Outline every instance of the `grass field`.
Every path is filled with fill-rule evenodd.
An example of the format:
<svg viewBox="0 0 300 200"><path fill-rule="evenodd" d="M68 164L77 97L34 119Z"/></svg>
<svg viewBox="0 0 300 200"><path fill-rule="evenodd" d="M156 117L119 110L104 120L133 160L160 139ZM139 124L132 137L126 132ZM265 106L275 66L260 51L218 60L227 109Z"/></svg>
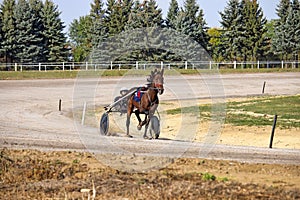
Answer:
<svg viewBox="0 0 300 200"><path fill-rule="evenodd" d="M107 76L122 76L126 74L135 75L149 75L150 70L110 70L86 71L88 72L82 71L57 71L23 71L22 72L18 71L0 71L0 80L12 80L35 79L59 79L76 78L78 74L80 75ZM165 70L165 74L169 75L184 74L189 75L201 73L218 73L222 74L237 73L256 73L289 72L300 72L300 68L292 69L291 68L287 69L275 68L270 69L230 69L210 70L199 70L187 69Z"/></svg>
<svg viewBox="0 0 300 200"><path fill-rule="evenodd" d="M226 107L226 114L225 123L226 123L238 126L261 126L272 125L273 121L275 115L278 115L277 125L283 128L300 128L300 95L296 95L294 96L280 96L258 97L254 99L234 102L228 102L225 107ZM211 114L212 106L211 104L199 105L200 116L205 119L211 119ZM182 112L188 113L192 113L194 110L198 110L198 108L192 107L188 107L184 108L178 108L166 111L169 115L178 114Z"/></svg>

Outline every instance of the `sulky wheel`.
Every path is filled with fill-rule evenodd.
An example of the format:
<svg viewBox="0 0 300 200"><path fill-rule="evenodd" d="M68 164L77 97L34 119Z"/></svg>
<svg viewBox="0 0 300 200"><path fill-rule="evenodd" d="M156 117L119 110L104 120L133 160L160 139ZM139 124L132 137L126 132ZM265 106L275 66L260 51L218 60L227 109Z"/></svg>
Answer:
<svg viewBox="0 0 300 200"><path fill-rule="evenodd" d="M100 134L103 135L107 135L109 127L109 118L108 113L104 113L101 118L100 121Z"/></svg>
<svg viewBox="0 0 300 200"><path fill-rule="evenodd" d="M154 116L152 118L151 116L150 125L150 134L153 135L153 134L155 135L155 139L158 139L160 134L160 123L158 117Z"/></svg>

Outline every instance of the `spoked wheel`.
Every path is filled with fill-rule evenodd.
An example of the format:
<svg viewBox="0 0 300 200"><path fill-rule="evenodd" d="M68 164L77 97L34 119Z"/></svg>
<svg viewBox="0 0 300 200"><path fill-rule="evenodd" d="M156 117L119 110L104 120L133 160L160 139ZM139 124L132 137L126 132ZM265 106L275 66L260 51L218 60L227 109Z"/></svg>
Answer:
<svg viewBox="0 0 300 200"><path fill-rule="evenodd" d="M154 134L155 135L155 139L158 139L160 134L160 124L159 120L157 116L153 116L152 118L151 116L150 125L150 132L152 136Z"/></svg>
<svg viewBox="0 0 300 200"><path fill-rule="evenodd" d="M109 118L108 113L104 113L101 118L100 121L100 134L103 135L107 135L109 127Z"/></svg>

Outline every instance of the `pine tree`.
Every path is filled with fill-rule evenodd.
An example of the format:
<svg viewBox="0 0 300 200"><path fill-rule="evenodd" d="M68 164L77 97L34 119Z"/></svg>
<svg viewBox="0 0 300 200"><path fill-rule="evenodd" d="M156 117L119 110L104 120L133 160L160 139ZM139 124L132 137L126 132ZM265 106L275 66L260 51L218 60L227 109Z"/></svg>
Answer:
<svg viewBox="0 0 300 200"><path fill-rule="evenodd" d="M232 59L236 60L237 58L238 44L237 38L238 32L237 28L239 23L240 25L241 17L239 5L239 0L229 0L229 1L223 12L220 12L221 17L222 21L220 22L224 32L222 35L221 40L222 45L220 50L219 51L219 52L223 52L223 56L227 59Z"/></svg>
<svg viewBox="0 0 300 200"><path fill-rule="evenodd" d="M288 43L289 45L290 52L287 53L291 53L293 57L294 60L295 58L295 57L300 51L300 5L299 0L293 0L291 6L290 11L287 18L286 26L286 30L288 30L288 33L290 40Z"/></svg>
<svg viewBox="0 0 300 200"><path fill-rule="evenodd" d="M224 34L222 34L221 41L225 48L222 49L226 52L224 54L227 59L241 60L246 61L249 59L254 61L260 58L263 58L268 51L267 47L269 47L268 42L266 24L266 20L263 15L263 13L257 1L255 0L243 0L240 2L237 0L230 0L228 4L223 13L220 13L222 19L221 23L223 27Z"/></svg>
<svg viewBox="0 0 300 200"><path fill-rule="evenodd" d="M136 1L130 14L126 30L132 30L136 28L141 28L154 27L159 26L157 27L162 27L163 25L162 11L157 5L155 0L144 0L143 3L138 3L140 2Z"/></svg>
<svg viewBox="0 0 300 200"><path fill-rule="evenodd" d="M1 6L1 10L2 30L2 38L1 47L2 51L4 54L6 62L14 62L15 58L15 48L16 48L15 44L16 26L14 16L15 4L15 0L4 0Z"/></svg>
<svg viewBox="0 0 300 200"><path fill-rule="evenodd" d="M103 7L104 5L102 1L103 0L94 0L94 2L95 3L91 4L91 8L90 15L92 23L91 31L91 35L92 39L91 38L93 48L97 48L100 43L104 41L104 39L108 37L108 31L107 27L105 23L105 11Z"/></svg>
<svg viewBox="0 0 300 200"><path fill-rule="evenodd" d="M266 23L267 22L260 7L259 6L258 2L255 0L247 0L245 1L244 26L245 30L247 39L246 43L247 47L247 51L243 52L249 57L251 61L255 61L259 58L263 58L268 51L267 46L268 48L266 34L267 34Z"/></svg>
<svg viewBox="0 0 300 200"><path fill-rule="evenodd" d="M46 61L45 55L44 54L45 48L44 43L45 45L45 39L43 33L44 29L44 25L42 19L42 13L43 4L41 0L29 0L29 4L32 10L32 15L34 19L35 19L33 24L32 25L33 30L32 30L34 35L37 37L36 41L32 41L34 46L35 45L36 45L38 50L37 55L38 56L34 57L33 62L42 62Z"/></svg>
<svg viewBox="0 0 300 200"><path fill-rule="evenodd" d="M32 15L33 11L29 4L26 0L19 0L16 6L15 12L14 13L16 25L16 36L15 40L16 46L16 60L22 63L32 62L36 62L38 57L39 57L41 49L42 48L36 44L40 42L41 42L42 40L43 39L34 34L36 33L32 24L35 24L38 19L34 16Z"/></svg>
<svg viewBox="0 0 300 200"><path fill-rule="evenodd" d="M286 42L285 41L289 36L285 29L285 24L286 24L291 5L290 4L290 0L281 0L276 10L279 17L280 18L276 20L275 25L275 33L274 37L272 41L272 45L273 51L277 54L281 55L282 60L283 58L287 59L288 57L288 55L286 51L287 50L285 46L286 46Z"/></svg>
<svg viewBox="0 0 300 200"><path fill-rule="evenodd" d="M208 39L207 30L208 28L204 19L204 14L202 9L197 4L195 0L186 0L184 4L184 8L182 8L177 19L176 25L175 26L175 30L179 32L187 35L193 39L200 44L203 48L207 49Z"/></svg>
<svg viewBox="0 0 300 200"><path fill-rule="evenodd" d="M176 22L176 21L178 17L179 11L179 6L177 0L171 0L167 14L166 20L166 24L168 28L173 28L174 30Z"/></svg>
<svg viewBox="0 0 300 200"><path fill-rule="evenodd" d="M46 49L44 52L45 56L46 54L47 61L53 62L57 62L66 61L67 59L69 49L67 48L66 43L66 37L62 30L65 28L60 18L60 13L58 9L58 6L54 4L51 0L46 0L43 7L42 12L42 18L44 26L44 30L43 34L45 38L45 45Z"/></svg>

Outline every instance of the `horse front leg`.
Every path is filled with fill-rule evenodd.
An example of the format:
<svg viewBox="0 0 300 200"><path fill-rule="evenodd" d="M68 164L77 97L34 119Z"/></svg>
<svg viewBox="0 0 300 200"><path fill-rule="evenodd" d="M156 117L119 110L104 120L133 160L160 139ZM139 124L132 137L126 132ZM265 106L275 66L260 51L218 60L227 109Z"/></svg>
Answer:
<svg viewBox="0 0 300 200"><path fill-rule="evenodd" d="M152 137L149 138L147 135L149 125L151 117L151 115L148 116L147 114L144 123L145 121L145 131L143 137L144 139L153 139L152 134L150 136Z"/></svg>
<svg viewBox="0 0 300 200"><path fill-rule="evenodd" d="M151 108L150 106L148 118L146 122L144 137L144 138L148 138L147 135L148 128L150 123L150 121L154 115L155 112L158 106L158 104L154 104ZM150 139L153 139L154 138L152 134L152 132L150 129Z"/></svg>

